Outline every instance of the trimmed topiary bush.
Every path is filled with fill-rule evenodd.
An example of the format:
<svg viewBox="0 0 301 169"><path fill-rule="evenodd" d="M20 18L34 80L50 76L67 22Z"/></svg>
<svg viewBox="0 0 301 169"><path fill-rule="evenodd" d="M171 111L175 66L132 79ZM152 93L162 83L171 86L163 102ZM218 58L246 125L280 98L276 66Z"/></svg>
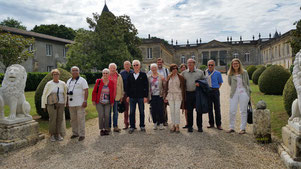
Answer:
<svg viewBox="0 0 301 169"><path fill-rule="evenodd" d="M37 113L42 117L40 118L47 120L49 118L47 110L45 113L41 107L41 99L43 92L45 86L48 81L52 80L52 78L51 73L48 73L43 79L38 86L35 93L35 101L36 109ZM70 73L64 69L58 68L60 72L60 80L67 82L68 79L72 77ZM69 111L66 107L65 111L65 115L66 119L69 119L70 117Z"/></svg>
<svg viewBox="0 0 301 169"><path fill-rule="evenodd" d="M200 67L200 71L201 70L205 71L207 68L207 66L205 65L201 65Z"/></svg>
<svg viewBox="0 0 301 169"><path fill-rule="evenodd" d="M27 73L27 78L25 91L35 91L37 88L39 84L42 80L48 73L48 72L31 72Z"/></svg>
<svg viewBox="0 0 301 169"><path fill-rule="evenodd" d="M284 105L285 109L289 116L291 116L291 107L293 102L297 97L297 95L295 87L293 83L293 76L291 76L287 81L284 88L283 93L283 97Z"/></svg>
<svg viewBox="0 0 301 169"><path fill-rule="evenodd" d="M258 83L260 91L265 94L278 95L282 95L282 94L285 84L289 78L290 77L290 73L281 66L279 65L273 65L269 67L260 75Z"/></svg>
<svg viewBox="0 0 301 169"><path fill-rule="evenodd" d="M258 67L254 73L253 72L252 79L253 83L257 85L258 84L258 80L260 76L264 71L266 68L265 66L261 66L259 67Z"/></svg>
<svg viewBox="0 0 301 169"><path fill-rule="evenodd" d="M252 77L252 75L256 70L257 69L255 65L251 65L249 66L248 66L247 70L250 80Z"/></svg>

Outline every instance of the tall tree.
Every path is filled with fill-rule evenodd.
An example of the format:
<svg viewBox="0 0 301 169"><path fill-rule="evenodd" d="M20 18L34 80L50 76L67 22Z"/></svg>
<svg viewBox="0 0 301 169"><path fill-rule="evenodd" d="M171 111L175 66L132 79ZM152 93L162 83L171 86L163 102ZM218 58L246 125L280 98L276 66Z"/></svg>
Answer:
<svg viewBox="0 0 301 169"><path fill-rule="evenodd" d="M295 56L296 52L297 54L301 48L301 20L298 21L293 24L296 25L296 29L292 31L292 38L290 42L292 49L293 56ZM300 9L301 11L301 8Z"/></svg>
<svg viewBox="0 0 301 169"><path fill-rule="evenodd" d="M3 20L0 24L0 25L10 27L16 28L24 30L26 30L26 28L23 24L22 26L22 22L19 21L9 17L8 18Z"/></svg>
<svg viewBox="0 0 301 169"><path fill-rule="evenodd" d="M129 16L122 16L118 17L114 16L111 12L104 12L100 15L96 14L98 13L93 13L93 18L87 18L87 22L92 31L78 31L75 39L75 43L70 45L67 54L67 66L68 68L74 65L79 65L83 71L89 71L92 69L102 70L104 68L108 67L109 63L113 62L117 64L119 68L121 68L125 60L141 59L142 57L140 50L138 47L140 43L140 40L137 36L138 32L134 26L131 22Z"/></svg>
<svg viewBox="0 0 301 169"><path fill-rule="evenodd" d="M38 26L36 25L31 31L35 32L49 35L61 38L72 40L74 40L76 32L71 28L64 25L59 25L55 24L45 25L43 24Z"/></svg>
<svg viewBox="0 0 301 169"><path fill-rule="evenodd" d="M21 63L25 61L29 58L34 56L33 54L34 50L28 50L29 46L35 43L33 38L24 38L23 36L10 34L11 33L6 33L0 32L0 60L3 64L5 66L1 68L5 71L7 67L13 64L17 64Z"/></svg>

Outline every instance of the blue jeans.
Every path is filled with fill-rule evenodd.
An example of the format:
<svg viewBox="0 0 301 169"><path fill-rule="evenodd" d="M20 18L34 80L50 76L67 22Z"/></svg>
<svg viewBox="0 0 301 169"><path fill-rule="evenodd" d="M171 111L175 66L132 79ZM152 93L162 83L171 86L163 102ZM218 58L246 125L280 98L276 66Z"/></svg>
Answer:
<svg viewBox="0 0 301 169"><path fill-rule="evenodd" d="M117 127L118 125L118 107L117 109L119 101L114 101L113 110L113 127ZM110 118L109 123L110 129L112 126L112 116L111 118L112 114L110 113ZM112 112L112 108L111 106L110 111L111 112Z"/></svg>
<svg viewBox="0 0 301 169"><path fill-rule="evenodd" d="M145 122L144 124L145 119L144 106L144 98L130 98L130 126L131 128L135 128L135 120L136 104L138 103L139 110L140 116L140 128L143 127L145 127Z"/></svg>

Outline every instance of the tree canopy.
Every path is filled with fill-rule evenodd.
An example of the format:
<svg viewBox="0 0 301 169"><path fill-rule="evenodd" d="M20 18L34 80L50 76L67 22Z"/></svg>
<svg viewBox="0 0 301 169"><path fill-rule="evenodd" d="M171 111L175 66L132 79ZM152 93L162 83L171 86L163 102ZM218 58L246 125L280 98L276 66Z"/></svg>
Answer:
<svg viewBox="0 0 301 169"><path fill-rule="evenodd" d="M293 56L295 56L296 52L297 54L301 48L301 19L293 24L297 25L296 26L296 29L292 31L292 38L290 42L292 49ZM301 11L301 8L300 9Z"/></svg>
<svg viewBox="0 0 301 169"><path fill-rule="evenodd" d="M93 12L93 18L87 18L87 22L92 30L90 31L84 30L82 29L77 31L74 44L70 44L67 54L67 61L66 68L68 69L74 65L79 66L83 71L88 72L94 69L101 70L104 68L108 67L109 63L113 62L117 64L118 68L121 68L125 60L141 59L142 57L140 49L138 47L141 42L137 36L138 32L134 25L131 22L130 17L126 16L115 16L110 12L104 12L100 15Z"/></svg>
<svg viewBox="0 0 301 169"><path fill-rule="evenodd" d="M27 50L30 46L30 45L34 44L34 39L32 38L24 38L23 36L10 34L11 33L1 33L0 31L0 60L3 64L4 66L3 70L5 71L7 67L13 64L18 64L23 62L27 60L28 58L33 57L33 54L34 50Z"/></svg>
<svg viewBox="0 0 301 169"><path fill-rule="evenodd" d="M24 30L26 30L26 28L23 24L22 26L22 22L19 21L9 17L8 18L3 20L0 24L0 25L10 27L16 28Z"/></svg>
<svg viewBox="0 0 301 169"><path fill-rule="evenodd" d="M55 24L45 25L43 24L38 26L36 25L31 31L35 32L49 35L61 38L72 40L74 40L76 33L73 29L64 25L59 25Z"/></svg>

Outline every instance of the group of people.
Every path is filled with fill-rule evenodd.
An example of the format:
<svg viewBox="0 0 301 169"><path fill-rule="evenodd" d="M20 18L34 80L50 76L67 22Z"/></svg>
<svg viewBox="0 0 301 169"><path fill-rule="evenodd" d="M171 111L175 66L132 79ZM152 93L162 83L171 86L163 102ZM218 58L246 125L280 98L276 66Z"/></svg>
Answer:
<svg viewBox="0 0 301 169"><path fill-rule="evenodd" d="M216 128L223 131L222 125L220 105L220 91L223 81L221 73L215 69L215 60L209 60L207 65L208 69L204 71L196 68L196 61L191 58L187 60L187 66L184 64L180 65L180 71L176 64L171 64L169 70L163 67L164 62L162 58L158 58L156 63L150 64L150 71L147 73L141 71L141 64L139 60L127 61L124 62L124 70L118 73L116 64L112 63L106 68L102 70L102 77L96 81L92 94L92 101L96 108L98 115L100 134L102 136L110 134L113 120L113 132L120 132L121 130L118 125L118 107L121 103L124 107L124 130L129 129L129 134L132 134L136 129L136 106L138 106L140 116L139 123L140 131L145 132L145 103L149 103L154 130L158 129L163 130L168 124L168 118L167 107L169 107L171 125L170 132L175 133L180 133L180 114L185 112L186 124L183 128L187 128L188 132L193 132L193 113L195 108L197 117L196 122L198 128L197 132L203 132L203 124L202 115L208 112L209 122L208 128ZM65 83L59 80L60 72L56 69L51 71L53 79L47 83L44 89L42 97L42 108L47 109L49 116L49 131L51 135L50 141L62 141L65 134L65 125L64 110L65 106L69 107L71 120L72 134L71 139L79 137L79 141L85 140L85 107L87 107L88 89L87 81L79 75L79 68L75 66L71 68L72 77ZM230 124L228 133L235 132L235 125L237 108L239 104L241 115L241 124L239 134L246 134L247 108L250 97L250 90L248 73L244 70L240 60L236 58L232 60L230 68L228 72L228 82L231 88L230 95L230 112L229 116Z"/></svg>

